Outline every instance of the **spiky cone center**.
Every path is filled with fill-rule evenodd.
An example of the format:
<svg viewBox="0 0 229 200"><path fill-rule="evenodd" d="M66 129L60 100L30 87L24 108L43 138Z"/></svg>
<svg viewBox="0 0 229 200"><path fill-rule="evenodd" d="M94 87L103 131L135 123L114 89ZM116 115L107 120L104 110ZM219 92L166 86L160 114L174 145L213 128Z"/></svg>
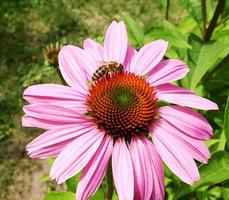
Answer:
<svg viewBox="0 0 229 200"><path fill-rule="evenodd" d="M51 43L50 45L46 46L45 50L44 48L43 51L43 55L45 59L46 60L47 60L50 65L58 66L58 56L60 49L61 51L62 45L59 45L57 42L55 45Z"/></svg>
<svg viewBox="0 0 229 200"><path fill-rule="evenodd" d="M148 128L152 123L155 117L155 109L157 101L153 88L146 82L144 78L135 75L131 73L124 72L122 73L115 73L107 77L103 77L99 80L90 88L88 98L87 97L88 115L97 125L97 126L105 131L105 132L114 136L118 136L122 135L127 137L136 134L144 134L148 132Z"/></svg>

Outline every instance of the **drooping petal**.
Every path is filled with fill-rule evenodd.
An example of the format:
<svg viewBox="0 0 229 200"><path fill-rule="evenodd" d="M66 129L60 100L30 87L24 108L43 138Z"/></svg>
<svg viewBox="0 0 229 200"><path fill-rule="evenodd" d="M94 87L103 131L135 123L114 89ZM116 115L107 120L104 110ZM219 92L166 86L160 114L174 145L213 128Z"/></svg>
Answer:
<svg viewBox="0 0 229 200"><path fill-rule="evenodd" d="M135 55L137 52L138 51L134 48L130 46L128 46L126 56L124 63L124 70L129 71L130 71L130 64L132 59Z"/></svg>
<svg viewBox="0 0 229 200"><path fill-rule="evenodd" d="M207 110L217 110L218 108L217 104L205 98L195 95L194 92L190 91L174 85L170 84L164 84L162 85L156 86L155 89L156 94L159 100L164 101L165 101L179 105L184 106L190 107L198 109Z"/></svg>
<svg viewBox="0 0 229 200"><path fill-rule="evenodd" d="M64 149L58 156L54 163L50 172L50 177L60 183L64 182L64 181L81 171L86 165L90 160L97 150L104 136L104 133L103 133L99 130L95 128L94 129L85 134L82 135L78 137L68 145L64 148Z"/></svg>
<svg viewBox="0 0 229 200"><path fill-rule="evenodd" d="M56 127L56 125L54 125L51 123L50 122L50 121L37 118L31 117L27 115L24 115L22 118L22 126L27 127L34 127L43 129L47 129L48 130Z"/></svg>
<svg viewBox="0 0 229 200"><path fill-rule="evenodd" d="M43 103L45 104L33 104L24 106L23 111L24 109L25 115L22 119L22 122L23 126L31 127L35 127L47 129L55 128L57 126L61 126L65 125L83 123L87 121L86 117L80 113L74 107L74 109L62 107L58 105Z"/></svg>
<svg viewBox="0 0 229 200"><path fill-rule="evenodd" d="M150 83L150 85L155 86L163 84L172 82L180 79L184 77L189 71L189 69L182 61L173 59L169 59L161 62L155 67L153 69L149 74L147 78L146 77L146 81Z"/></svg>
<svg viewBox="0 0 229 200"><path fill-rule="evenodd" d="M142 138L144 137L133 137L131 140L130 149L130 153L132 161L134 174L134 199L137 200L141 200L150 199L152 193L153 185L153 168L151 160L151 156L148 151L146 141Z"/></svg>
<svg viewBox="0 0 229 200"><path fill-rule="evenodd" d="M118 138L115 143L112 156L112 168L114 181L117 192L120 200L133 200L134 194L134 185L133 168L131 159L129 151L125 142L123 138Z"/></svg>
<svg viewBox="0 0 229 200"><path fill-rule="evenodd" d="M180 143L183 147L183 148L187 149L187 150L192 157L200 162L207 163L207 162L210 157L210 153L207 148L203 141L196 139L193 138L188 136L183 132L175 127L171 124L165 120L161 119L160 121L161 125L167 132L172 137L176 140L178 140L182 143Z"/></svg>
<svg viewBox="0 0 229 200"><path fill-rule="evenodd" d="M199 174L198 169L190 153L184 146L182 142L174 137L169 132L169 130L167 126L163 123L162 124L162 120L158 120L160 121L155 122L153 128L151 128L150 132L152 135L154 144L157 151L162 159L171 170L183 181L188 184L192 185L194 182L199 180Z"/></svg>
<svg viewBox="0 0 229 200"><path fill-rule="evenodd" d="M51 146L41 149L37 151L34 150L32 153L32 149L28 154L30 158L43 159L49 158L51 157L55 157L59 155L59 153L72 141L64 141L61 143L57 144L53 146Z"/></svg>
<svg viewBox="0 0 229 200"><path fill-rule="evenodd" d="M107 61L115 61L123 64L126 56L126 54L128 43L128 39L127 32L125 24L121 21L119 22L113 21L110 26L109 26L105 35L104 44L104 60Z"/></svg>
<svg viewBox="0 0 229 200"><path fill-rule="evenodd" d="M163 166L160 158L155 148L151 142L147 140L145 140L149 153L151 157L150 158L152 168L154 185L152 192L151 199L154 200L154 199L163 200L164 198L164 175Z"/></svg>
<svg viewBox="0 0 229 200"><path fill-rule="evenodd" d="M113 140L111 136L107 135L106 135L103 140L98 149L84 169L80 178L80 180L77 187L76 198L78 200L85 200L87 199L95 193L101 183L103 179L112 153L113 145Z"/></svg>
<svg viewBox="0 0 229 200"><path fill-rule="evenodd" d="M49 103L59 101L63 101L63 105L64 103L64 101L85 101L87 95L83 94L77 90L66 86L55 84L41 84L37 85L34 85L29 87L25 90L22 97L30 103Z"/></svg>
<svg viewBox="0 0 229 200"><path fill-rule="evenodd" d="M86 94L88 90L88 86L87 73L89 72L93 74L94 70L91 66L92 61L90 57L81 49L77 47L72 45L67 45L69 46L64 46L61 50L58 57L60 69L63 76L66 82L72 87L76 89L81 91L82 93Z"/></svg>
<svg viewBox="0 0 229 200"><path fill-rule="evenodd" d="M94 128L94 124L93 124L89 122L87 123L70 125L66 125L49 130L42 134L36 138L26 146L28 153L31 158L38 158L42 159L50 157L57 156L65 147L67 145L76 138L81 135L87 133Z"/></svg>
<svg viewBox="0 0 229 200"><path fill-rule="evenodd" d="M213 131L212 128L206 119L200 114L192 109L179 106L163 106L158 109L158 115L169 122L174 126L182 131L191 137L198 139L210 139Z"/></svg>
<svg viewBox="0 0 229 200"><path fill-rule="evenodd" d="M144 75L154 68L162 59L166 51L168 44L169 43L163 40L157 40L155 41L150 43L146 45L142 48L140 50L133 58L130 65L130 72L132 72L138 75Z"/></svg>

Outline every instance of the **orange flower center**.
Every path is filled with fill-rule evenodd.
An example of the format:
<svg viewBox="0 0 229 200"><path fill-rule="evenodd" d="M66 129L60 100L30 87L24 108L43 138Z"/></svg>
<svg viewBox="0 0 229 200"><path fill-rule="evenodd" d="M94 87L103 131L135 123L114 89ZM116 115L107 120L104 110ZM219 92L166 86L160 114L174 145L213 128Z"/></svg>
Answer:
<svg viewBox="0 0 229 200"><path fill-rule="evenodd" d="M97 124L98 128L102 128L105 132L113 135L114 136L124 135L126 136L134 134L144 134L148 132L148 128L150 124L151 124L155 117L155 108L157 100L154 92L152 87L142 78L131 73L122 72L124 73L115 73L107 77L103 77L94 84L90 89L87 101L88 109L88 114L96 124Z"/></svg>

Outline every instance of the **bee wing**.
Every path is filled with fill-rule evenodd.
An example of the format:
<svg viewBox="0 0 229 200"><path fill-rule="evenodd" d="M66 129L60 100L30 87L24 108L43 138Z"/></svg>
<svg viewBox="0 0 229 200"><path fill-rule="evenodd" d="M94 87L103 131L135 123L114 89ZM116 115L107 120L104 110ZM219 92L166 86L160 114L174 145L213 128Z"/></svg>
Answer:
<svg viewBox="0 0 229 200"><path fill-rule="evenodd" d="M108 65L110 63L106 61L95 61L95 66L99 67L104 65Z"/></svg>

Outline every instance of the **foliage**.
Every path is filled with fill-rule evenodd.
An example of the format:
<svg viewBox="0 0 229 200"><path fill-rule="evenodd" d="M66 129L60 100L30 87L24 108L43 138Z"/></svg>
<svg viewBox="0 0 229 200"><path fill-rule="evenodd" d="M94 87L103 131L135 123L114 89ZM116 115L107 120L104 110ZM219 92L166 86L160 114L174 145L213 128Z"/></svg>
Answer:
<svg viewBox="0 0 229 200"><path fill-rule="evenodd" d="M66 192L49 192L44 198L44 200L55 200L53 199L58 200L75 200L75 195L74 193Z"/></svg>
<svg viewBox="0 0 229 200"><path fill-rule="evenodd" d="M116 3L112 1L81 1L61 0L56 2L40 0L42 1L5 1L0 8L0 36L2 41L0 45L0 112L0 144L9 144L16 129L16 134L23 131L20 126L20 120L22 103L21 96L24 89L29 85L46 82L61 82L62 80L59 76L58 66L52 66L43 56L42 51L48 44L58 42L59 44L74 43L80 46L83 39L91 35L101 42L103 30L112 18L123 19L127 26L131 45L139 48L150 41L161 38L169 41L169 48L166 54L167 58L177 58L185 61L191 70L186 78L176 84L192 90L198 94L214 101L218 104L220 109L216 111L202 112L212 125L214 130L214 135L211 141L206 142L213 155L208 164L204 165L198 163L201 177L200 181L192 186L188 186L180 181L165 167L166 199L229 199L229 172L228 168L229 162L229 84L229 1L219 0L183 0L173 3L167 0L158 0L153 4L148 0L146 4L137 6L137 1L126 4L121 0ZM66 181L66 191L53 191L56 187L49 187L44 200L65 199L75 199L75 190L81 174L79 174ZM103 199L106 185L105 180L92 199ZM215 19L216 8L220 1L224 9L219 13L219 17ZM205 40L211 24L214 24L212 32ZM46 174L42 180L46 182L50 181ZM160 14L151 15L152 8ZM115 192L112 199L117 200L118 196ZM98 21L103 21L99 25ZM131 4L135 5L134 9Z"/></svg>

